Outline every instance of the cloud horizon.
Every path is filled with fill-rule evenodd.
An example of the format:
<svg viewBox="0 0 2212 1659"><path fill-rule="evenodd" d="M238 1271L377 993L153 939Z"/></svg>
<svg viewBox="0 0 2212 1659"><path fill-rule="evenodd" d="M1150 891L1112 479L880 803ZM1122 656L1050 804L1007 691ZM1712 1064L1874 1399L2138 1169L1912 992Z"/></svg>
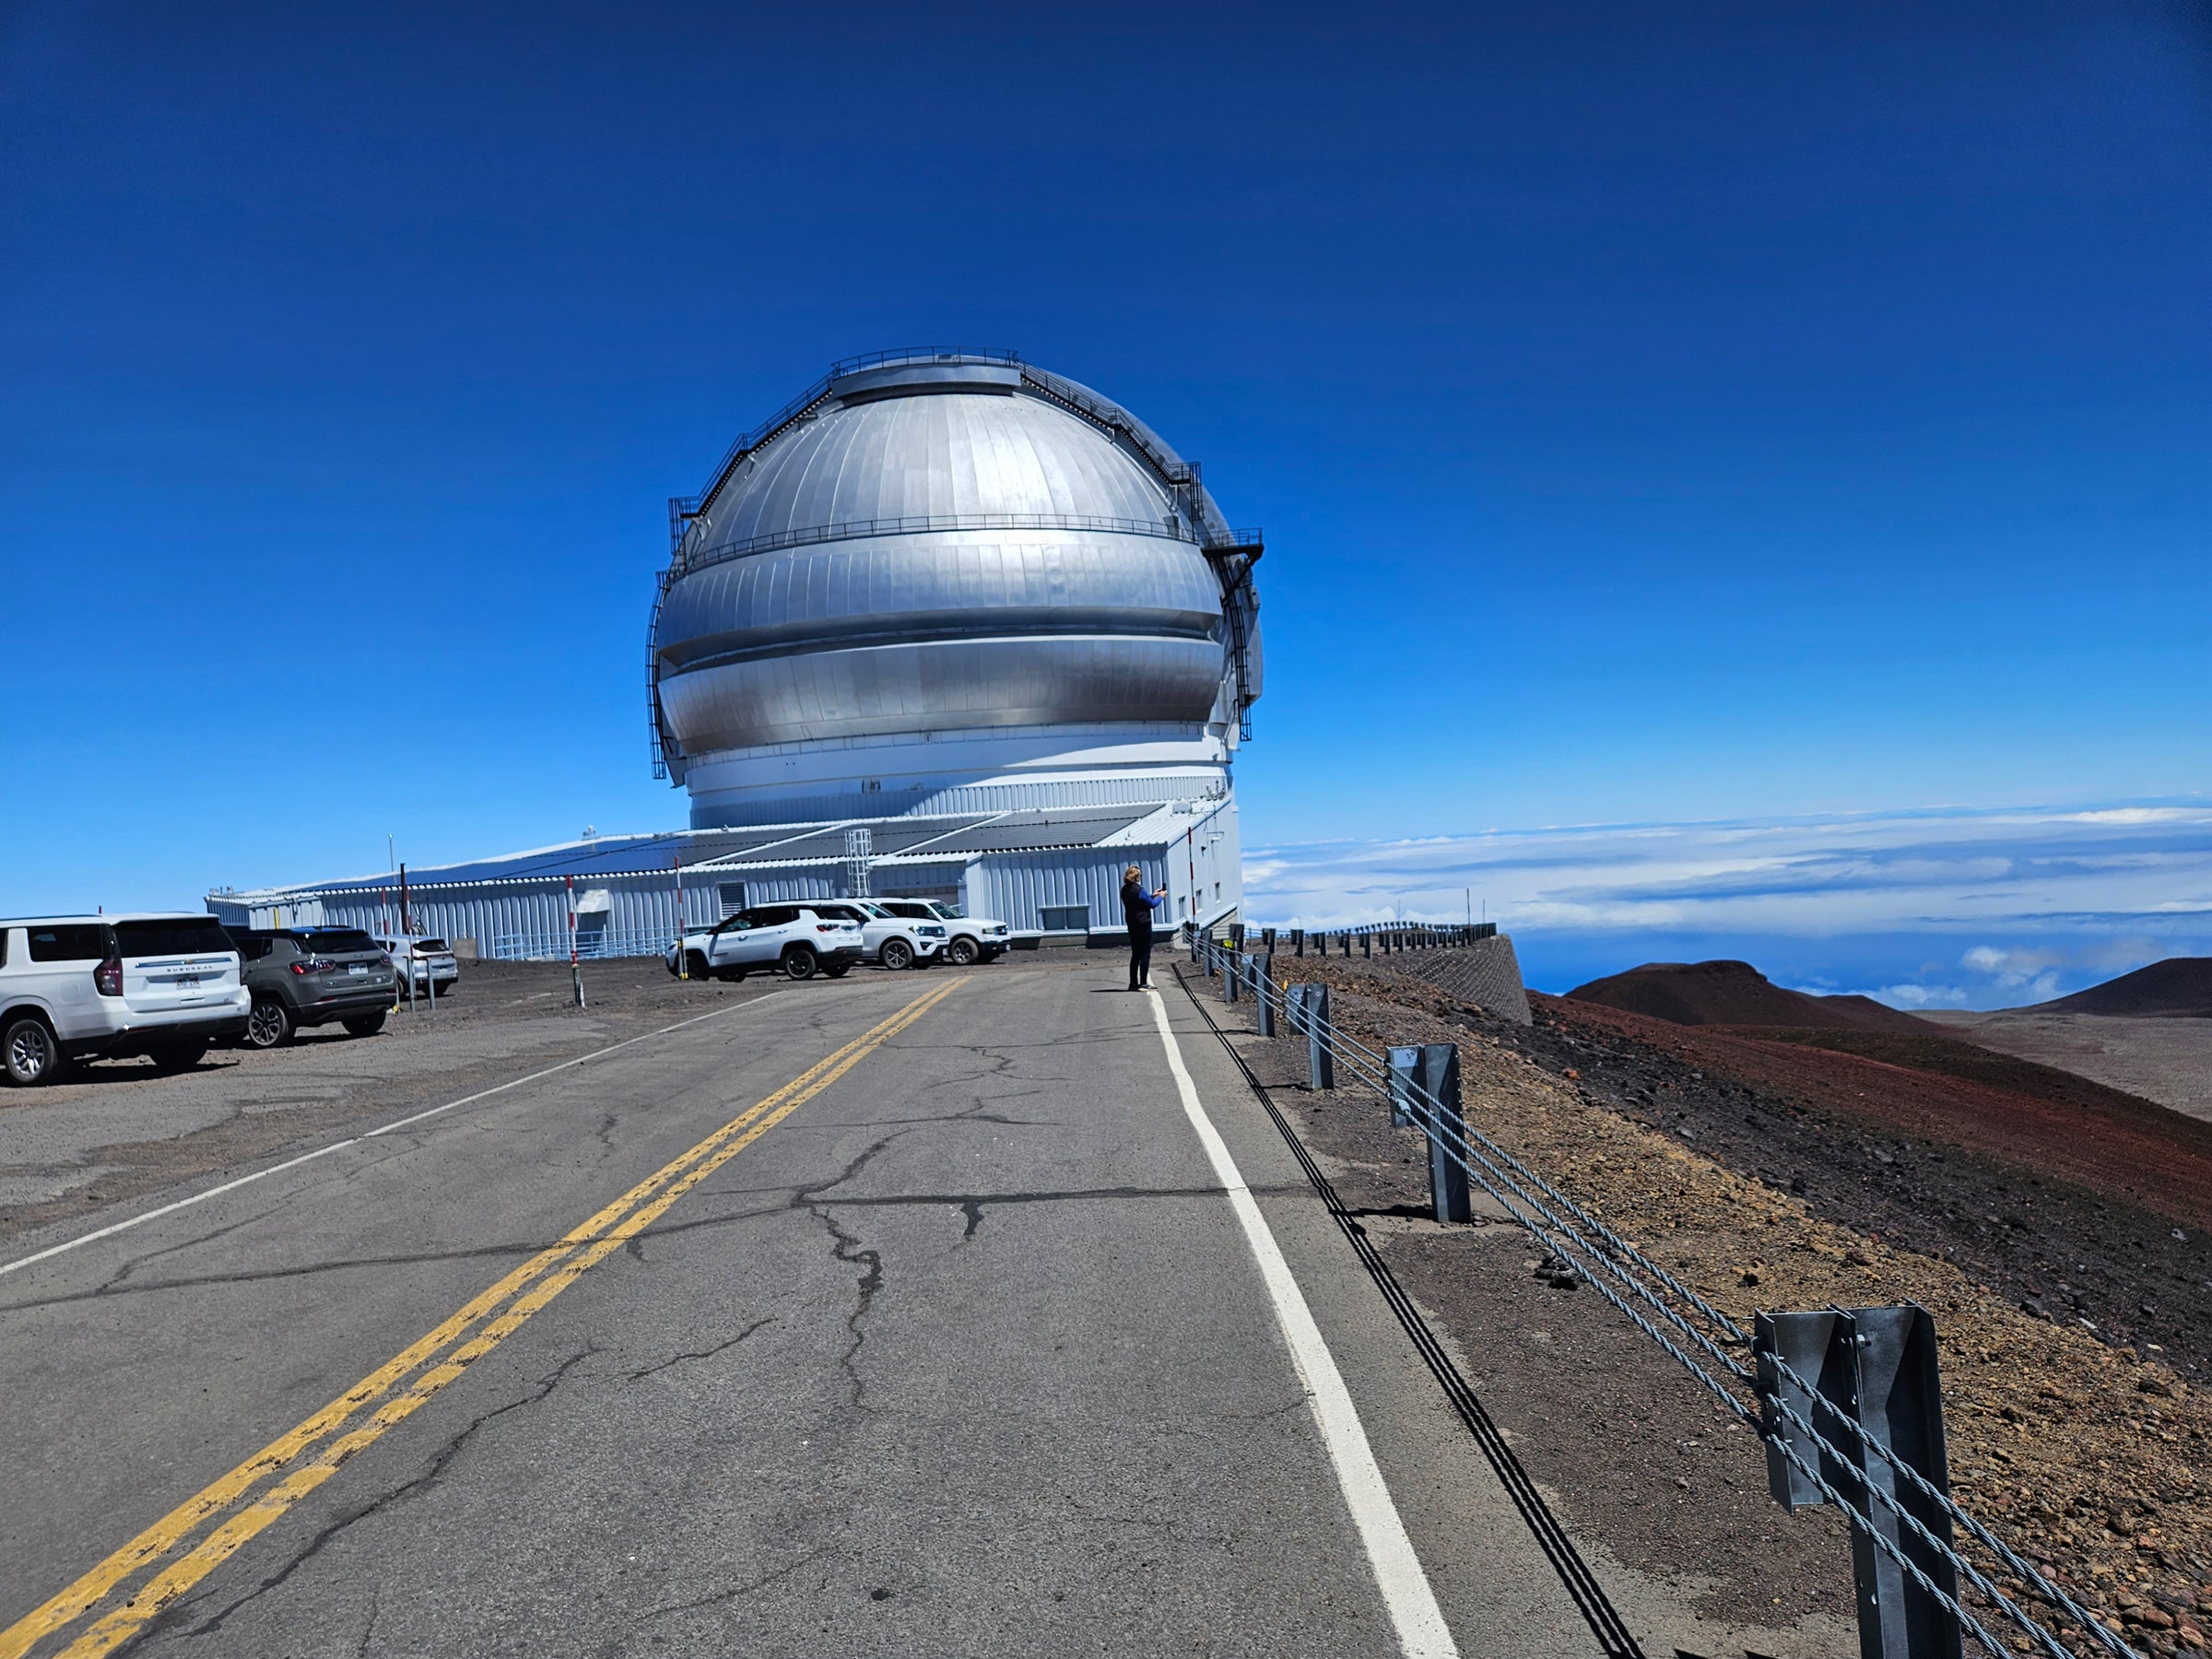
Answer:
<svg viewBox="0 0 2212 1659"><path fill-rule="evenodd" d="M1559 826L1397 840L1277 843L1245 853L1246 910L1256 922L1326 927L1394 919L1489 919L1514 936L1531 983L1551 991L1650 960L1741 957L1780 982L1810 991L1856 991L1901 1007L1994 1007L2050 999L2164 957L2212 953L2212 798L2191 797L1993 808L1942 806L1767 818Z"/></svg>

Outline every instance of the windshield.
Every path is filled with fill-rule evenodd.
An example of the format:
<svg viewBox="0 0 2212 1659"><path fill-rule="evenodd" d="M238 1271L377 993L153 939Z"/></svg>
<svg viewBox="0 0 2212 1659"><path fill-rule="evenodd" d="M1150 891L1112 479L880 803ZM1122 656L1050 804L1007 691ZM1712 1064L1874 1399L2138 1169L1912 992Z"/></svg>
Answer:
<svg viewBox="0 0 2212 1659"><path fill-rule="evenodd" d="M377 943L362 930L340 928L304 930L300 935L300 941L315 951L324 953L359 953L378 949Z"/></svg>
<svg viewBox="0 0 2212 1659"><path fill-rule="evenodd" d="M927 907L940 918L948 921L963 919L964 912L959 906L937 901L928 901Z"/></svg>
<svg viewBox="0 0 2212 1659"><path fill-rule="evenodd" d="M131 958L230 952L237 948L214 916L206 917L119 922L114 925L119 956Z"/></svg>

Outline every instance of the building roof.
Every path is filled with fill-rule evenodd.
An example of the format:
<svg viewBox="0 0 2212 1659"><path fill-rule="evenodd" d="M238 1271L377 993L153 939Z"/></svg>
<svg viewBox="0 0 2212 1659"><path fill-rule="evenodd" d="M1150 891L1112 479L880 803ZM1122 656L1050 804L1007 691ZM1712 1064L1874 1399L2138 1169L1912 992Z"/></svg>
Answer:
<svg viewBox="0 0 2212 1659"><path fill-rule="evenodd" d="M844 863L848 830L865 826L870 831L870 859L875 865L920 864L983 854L1079 849L1107 844L1137 846L1163 844L1175 838L1176 803L957 815L930 818L898 817L756 828L601 837L453 865L408 868L410 890L512 882L560 883L572 875L579 888L614 877L673 874L679 857L684 873L703 880L746 869ZM211 895L231 902L265 903L293 895L397 890L399 875L390 872Z"/></svg>

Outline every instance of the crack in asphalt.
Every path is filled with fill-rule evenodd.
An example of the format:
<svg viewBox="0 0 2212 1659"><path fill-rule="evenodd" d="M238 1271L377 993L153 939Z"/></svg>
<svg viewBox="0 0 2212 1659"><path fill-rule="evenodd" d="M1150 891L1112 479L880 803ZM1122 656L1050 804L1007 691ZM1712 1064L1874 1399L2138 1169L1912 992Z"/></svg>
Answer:
<svg viewBox="0 0 2212 1659"><path fill-rule="evenodd" d="M858 1236L845 1231L831 1214L832 1203L817 1202L819 1195L853 1179L877 1156L907 1132L902 1130L878 1139L850 1160L836 1178L795 1189L790 1207L806 1209L830 1233L836 1260L862 1267L856 1304L845 1322L851 1340L839 1362L851 1388L850 1407L868 1412L864 1382L856 1361L866 1336L861 1325L885 1279L880 1252L864 1246Z"/></svg>
<svg viewBox="0 0 2212 1659"><path fill-rule="evenodd" d="M492 1243L442 1252L422 1252L343 1258L332 1261L136 1283L109 1281L89 1289L0 1303L0 1314L66 1305L96 1300L298 1278L364 1268L413 1266L488 1258L521 1259L559 1244L559 1239ZM857 1195L834 1200L840 1206L871 1207L917 1206L961 1208L970 1202L993 1206L1133 1199L1218 1199L1227 1191L1219 1186L1147 1187L1133 1186L999 1192ZM786 1195L782 1203L722 1215L654 1224L626 1241L625 1249L642 1261L644 1241L676 1237L691 1231L729 1226L809 1206L812 1196L846 1178L796 1189L786 1187L740 1188L716 1195L733 1198ZM1257 1196L1297 1195L1306 1188L1273 1182L1249 1188Z"/></svg>
<svg viewBox="0 0 2212 1659"><path fill-rule="evenodd" d="M831 1551L831 1545L822 1545L783 1567L748 1583L688 1601L652 1608L636 1616L640 1621L720 1604L754 1593L796 1571ZM620 1643L607 1651L614 1653L622 1651Z"/></svg>
<svg viewBox="0 0 2212 1659"><path fill-rule="evenodd" d="M668 1369L684 1361L712 1358L741 1343L767 1325L777 1322L772 1315L759 1320L747 1326L735 1335L702 1350L680 1352L659 1363L629 1373L626 1381L633 1382Z"/></svg>
<svg viewBox="0 0 2212 1659"><path fill-rule="evenodd" d="M180 1634L190 1639L216 1633L239 1609L270 1593L355 1524L415 1492L433 1485L477 1432L494 1419L544 1401L574 1366L600 1351L595 1343L573 1354L532 1385L534 1392L478 1415L438 1449L419 1474L363 1503L356 1505L317 1532L306 1546L260 1583L208 1618ZM189 1599L163 1611L148 1628L148 1632L178 1620L191 1603Z"/></svg>

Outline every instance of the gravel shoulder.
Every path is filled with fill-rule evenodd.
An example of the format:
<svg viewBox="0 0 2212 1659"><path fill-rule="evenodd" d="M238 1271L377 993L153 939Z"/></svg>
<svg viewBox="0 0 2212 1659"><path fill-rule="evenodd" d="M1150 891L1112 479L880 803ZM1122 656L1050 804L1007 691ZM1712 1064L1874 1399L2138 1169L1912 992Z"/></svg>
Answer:
<svg viewBox="0 0 2212 1659"><path fill-rule="evenodd" d="M2212 1412L2188 1379L2208 1363L2202 1240L2159 1211L1926 1135L1900 1137L1883 1111L1855 1117L1841 1106L1880 1062L1672 1027L1537 996L1532 1027L1496 1019L1426 981L1376 964L1277 958L1277 973L1331 980L1340 1025L1363 1042L1457 1041L1470 1117L1742 1322L1758 1310L1919 1301L1937 1318L1955 1487L1977 1512L2157 1654L2181 1653L2212 1614L2212 1499L2204 1488ZM1333 1099L1302 1092L1288 1116L1390 1235L1389 1259L1477 1363L1485 1399L1569 1520L1626 1563L1677 1577L1714 1619L1747 1620L1760 1607L1810 1618L1848 1608L1847 1550L1827 1511L1786 1516L1767 1499L1757 1440L1729 1431L1691 1379L1587 1293L1536 1284L1528 1240L1509 1227L1441 1229L1403 1218L1427 1206L1417 1133L1392 1130L1379 1103L1347 1088ZM2065 1298L2077 1293L2110 1322L2093 1333ZM1926 1106L1934 1084L1915 1075L1892 1087ZM1279 1041L1281 1075L1293 1076L1293 1043Z"/></svg>

